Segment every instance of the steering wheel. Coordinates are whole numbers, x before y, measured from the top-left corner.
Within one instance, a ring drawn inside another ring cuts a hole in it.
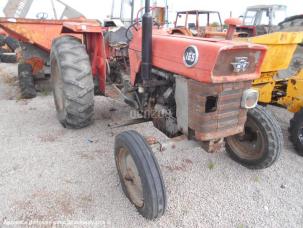
[[[49,15],[47,14],[49,13],[44,12],[40,12],[36,14],[36,18],[39,19],[43,20],[47,19]]]

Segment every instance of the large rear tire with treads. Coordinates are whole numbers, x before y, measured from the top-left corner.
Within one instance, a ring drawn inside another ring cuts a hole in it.
[[[63,36],[54,40],[52,45],[50,61],[51,63],[51,74],[53,89],[54,99],[56,107],[58,119],[63,126],[67,128],[72,128],[76,129],[83,128],[90,125],[93,121],[94,109],[94,85],[90,61],[85,47],[80,40],[72,36]]]

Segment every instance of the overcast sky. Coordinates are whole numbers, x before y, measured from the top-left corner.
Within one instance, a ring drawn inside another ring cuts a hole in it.
[[[175,11],[182,10],[196,9],[207,10],[218,10],[221,14],[222,18],[227,18],[232,11],[233,17],[238,17],[244,13],[247,6],[259,4],[283,4],[288,6],[288,16],[299,14],[303,14],[303,4],[298,4],[301,0],[210,0],[206,1],[192,0],[168,0],[168,4],[170,9],[170,15],[172,19]],[[111,14],[112,0],[87,0],[83,1],[79,0],[61,0],[70,5],[82,13],[88,18],[101,20]],[[28,15],[33,18],[35,18],[35,15],[39,12],[47,12],[51,15],[52,13],[50,0],[34,0],[33,6]],[[0,8],[1,14],[4,7],[8,0],[0,0]],[[164,4],[164,0],[157,0],[158,5]],[[138,2],[137,6],[139,6],[141,0],[134,0]],[[120,1],[122,0],[115,0]]]

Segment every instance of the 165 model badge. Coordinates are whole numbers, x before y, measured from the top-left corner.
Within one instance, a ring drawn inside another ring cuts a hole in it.
[[[192,46],[187,47],[184,53],[183,60],[185,65],[190,68],[191,67],[195,66],[198,62],[199,58],[199,53],[197,47],[192,45]]]

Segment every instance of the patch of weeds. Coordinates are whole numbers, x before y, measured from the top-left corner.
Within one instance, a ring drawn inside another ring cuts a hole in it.
[[[253,178],[253,180],[254,182],[259,183],[260,183],[260,179],[261,181],[260,177],[256,176]]]
[[[215,168],[215,164],[211,159],[208,163],[208,167],[211,171],[212,170]]]
[[[49,91],[47,90],[42,90],[41,93],[42,96],[48,96],[49,95]]]
[[[245,225],[243,224],[241,224],[236,227],[238,228],[245,228]]]
[[[18,95],[16,98],[16,102],[20,102],[19,101],[23,100],[21,95]]]

